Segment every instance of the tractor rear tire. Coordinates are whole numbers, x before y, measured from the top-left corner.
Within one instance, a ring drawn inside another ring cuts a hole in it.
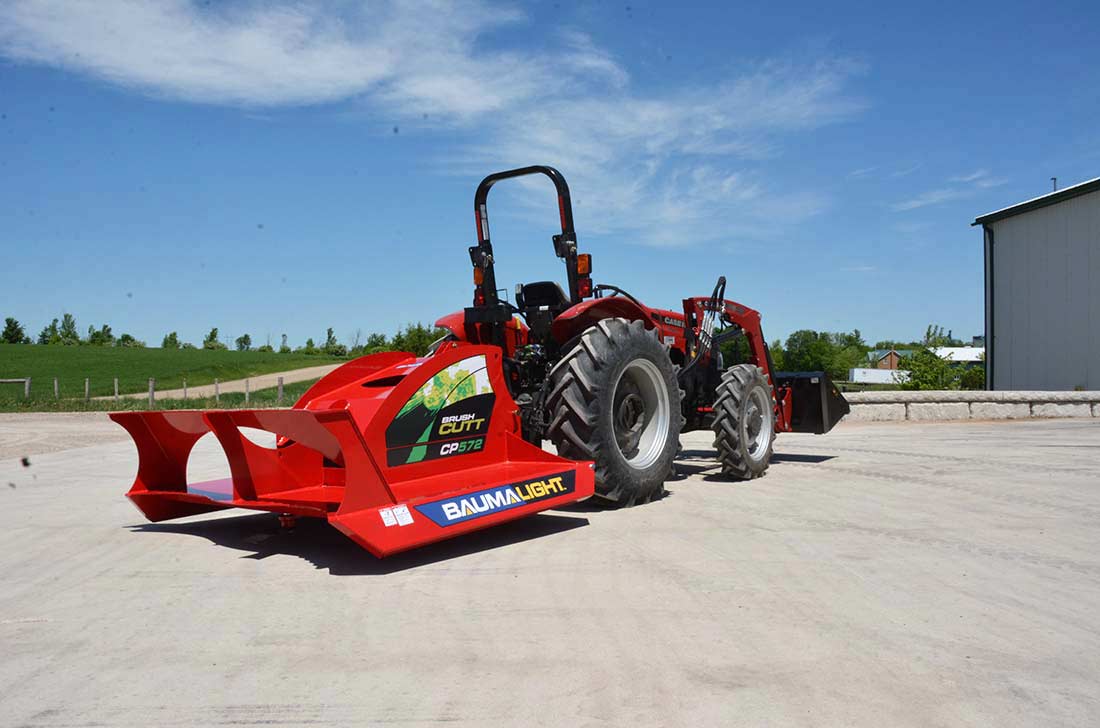
[[[550,393],[546,401],[551,421],[546,433],[563,458],[595,461],[596,497],[624,507],[647,502],[664,495],[664,481],[671,474],[684,420],[681,409],[682,394],[667,348],[658,340],[655,331],[646,331],[643,322],[613,318],[603,320],[584,331],[550,373]]]
[[[717,389],[712,427],[715,433],[714,443],[723,474],[745,480],[762,477],[767,469],[772,455],[775,436],[775,415],[772,389],[762,369],[751,364],[737,364],[726,370]]]

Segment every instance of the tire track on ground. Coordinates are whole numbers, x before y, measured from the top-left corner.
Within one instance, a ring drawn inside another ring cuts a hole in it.
[[[974,497],[1008,505],[1033,507],[1053,513],[1100,518],[1100,508],[1089,503],[1077,502],[1057,502],[999,491],[990,491],[953,482],[946,478],[931,478],[907,473],[899,474],[848,466],[829,464],[785,462],[783,466],[792,466],[798,468],[815,468],[826,467],[829,471],[844,473],[867,479],[882,480],[905,484],[917,484],[933,488],[967,494]],[[1006,478],[1006,484],[1011,482]]]

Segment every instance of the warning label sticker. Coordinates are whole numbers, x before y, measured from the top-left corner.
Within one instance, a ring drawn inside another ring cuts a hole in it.
[[[409,525],[413,523],[413,518],[407,505],[401,505],[393,508],[393,514],[399,526]]]
[[[413,518],[407,505],[400,505],[389,508],[384,508],[379,510],[379,514],[383,522],[384,526],[388,527],[409,525],[413,523]]]

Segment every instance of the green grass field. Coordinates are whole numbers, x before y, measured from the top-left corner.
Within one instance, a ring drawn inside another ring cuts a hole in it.
[[[278,402],[276,387],[262,389],[252,392],[246,404],[244,393],[223,393],[217,401],[214,397],[200,398],[190,398],[186,400],[168,399],[155,399],[155,409],[223,409],[288,407],[293,405],[317,379],[284,385],[283,403]],[[47,412],[142,411],[150,409],[146,398],[121,398],[116,404],[113,399],[84,401],[83,397],[54,399],[51,394],[45,397],[33,397],[29,400],[13,397],[8,393],[0,395],[0,412]]]
[[[58,378],[62,398],[83,398],[85,377],[90,379],[91,396],[113,395],[113,378],[118,377],[120,393],[147,391],[149,378],[155,378],[158,391],[179,388],[186,378],[188,386],[212,383],[215,378],[225,381],[343,361],[333,356],[202,350],[174,350],[82,346],[0,345],[0,379],[32,377],[32,400],[53,400],[53,378]],[[0,386],[0,402],[23,397],[22,385],[4,384]]]

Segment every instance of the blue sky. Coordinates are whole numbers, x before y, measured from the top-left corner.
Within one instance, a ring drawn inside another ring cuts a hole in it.
[[[63,310],[75,313],[81,327],[106,322],[155,344],[171,329],[196,342],[215,324],[230,339],[247,331],[258,344],[286,332],[294,345],[332,325],[340,338],[433,319],[468,304],[472,287],[466,247],[474,241],[472,191],[485,172],[539,162],[559,167],[572,185],[580,247],[594,255],[596,281],[620,285],[652,305],[677,307],[682,296],[707,294],[720,273],[729,279],[728,295],[763,312],[766,336],[778,339],[799,328],[862,331],[868,340],[917,337],[934,321],[964,337],[983,332],[981,234],[969,225],[975,215],[1047,192],[1053,175],[1062,186],[1100,175],[1100,7],[1095,3],[582,3],[128,2],[60,3],[11,1],[0,7],[0,316],[14,315],[34,333]],[[489,209],[501,284],[563,276],[550,244],[557,213],[548,182],[495,187]]]

